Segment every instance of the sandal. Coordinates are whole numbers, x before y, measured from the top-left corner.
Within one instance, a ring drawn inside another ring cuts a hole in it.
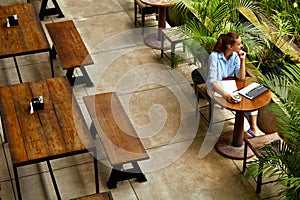
[[[256,134],[250,129],[249,128],[247,132],[248,134],[248,135],[252,137],[256,137]]]

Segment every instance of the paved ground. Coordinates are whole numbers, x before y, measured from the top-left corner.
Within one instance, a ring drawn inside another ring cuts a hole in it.
[[[141,29],[134,27],[133,18],[133,0],[59,0],[58,2],[66,18],[46,17],[42,23],[72,19],[79,31],[96,64],[85,67],[95,86],[87,87],[83,84],[78,84],[73,87],[73,92],[80,105],[87,123],[91,123],[83,102],[82,97],[90,94],[116,91],[121,101],[150,155],[150,160],[139,163],[149,181],[140,184],[135,180],[125,181],[118,183],[118,188],[111,190],[114,200],[154,200],[195,199],[199,200],[220,199],[224,200],[257,199],[263,199],[274,195],[274,186],[264,186],[260,195],[255,194],[252,181],[248,182],[241,174],[242,161],[224,158],[212,148],[204,158],[199,158],[199,152],[208,129],[207,119],[208,111],[207,102],[200,100],[201,115],[195,110],[196,104],[194,92],[191,83],[190,73],[192,69],[187,62],[180,62],[176,69],[170,69],[170,61],[165,57],[160,59],[160,51],[152,49],[144,45]],[[91,154],[89,154],[51,161],[63,200],[95,193]],[[54,189],[52,185],[46,163],[41,163],[20,168],[19,173],[23,199],[33,200],[50,199],[56,199]],[[41,54],[17,57],[21,72],[23,82],[51,78],[50,66],[48,54]],[[15,199],[14,180],[8,148],[7,144],[2,144],[0,151],[0,182],[1,186],[0,197],[3,200]],[[0,60],[0,85],[18,84],[18,79],[12,58]],[[111,170],[103,150],[99,146],[100,178],[100,191],[108,191],[106,183]],[[151,28],[145,29],[145,36],[156,31],[156,25],[155,16],[147,19],[146,25]],[[65,71],[61,70],[58,59],[55,63],[55,76],[65,76]],[[233,120],[228,120],[221,128],[221,132],[233,129]],[[0,0],[1,6],[27,2],[22,0],[8,2]],[[32,1],[38,12],[41,1]],[[226,119],[232,113],[224,111],[220,114],[226,113]]]

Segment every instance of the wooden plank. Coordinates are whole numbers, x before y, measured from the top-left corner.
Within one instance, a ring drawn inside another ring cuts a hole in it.
[[[48,31],[57,53],[60,59],[63,69],[70,69],[87,65],[93,64],[93,61],[89,54],[89,53],[85,45],[72,20],[67,21],[45,24]]]
[[[0,30],[0,38],[1,44],[0,53],[0,57],[8,57],[27,54],[41,52],[50,50],[49,44],[38,17],[32,4],[28,3],[29,4],[20,4],[4,6],[0,6],[0,21],[1,25]],[[6,28],[6,18],[17,13],[19,25]]]
[[[84,97],[84,101],[95,125],[97,131],[100,136],[102,143],[112,165],[117,165],[125,163],[148,159],[149,157],[140,139],[131,123],[116,94],[114,93],[106,93],[93,96]]]
[[[52,156],[64,153],[66,150],[66,145],[64,141],[64,139],[61,133],[60,128],[56,114],[55,115],[53,104],[50,93],[48,89],[48,86],[46,82],[47,81],[42,80],[40,81],[30,82],[31,92],[32,90],[33,97],[36,97],[43,96],[44,104],[44,110],[41,110],[37,111],[43,130],[44,136],[46,139],[48,147],[49,152],[49,156]]]
[[[62,77],[60,78],[48,79],[47,84],[51,95],[54,108],[58,121],[66,146],[68,152],[85,150],[93,147],[92,141],[89,135],[89,131],[86,124],[84,120],[78,104],[76,100],[73,96],[71,92],[71,88],[66,78]],[[64,96],[71,97],[69,98],[58,98]]]
[[[72,200],[112,200],[112,198],[110,192],[102,192],[104,193],[100,193],[86,196],[82,197],[79,197]]]
[[[11,155],[12,161],[14,163],[20,163],[28,160],[24,143],[22,136],[21,131],[17,117],[14,104],[13,99],[10,88],[10,86],[2,86],[4,87],[0,87],[0,110],[3,124],[2,125],[4,129],[4,133],[5,133],[9,142],[8,143]],[[12,144],[17,144],[15,145],[19,148],[12,148],[15,146]]]
[[[30,88],[29,83],[22,83],[24,84],[19,84],[11,86],[11,91],[13,100],[15,105],[16,115],[18,119],[22,134],[23,143],[24,143],[26,151],[28,158],[28,160],[32,161],[38,159],[48,156],[47,142],[44,136],[43,132],[37,112],[32,113],[34,114],[29,114],[29,102],[31,101],[32,95]],[[10,149],[16,149],[20,147],[18,145],[20,138],[10,142]],[[13,163],[16,164],[21,164],[19,163]]]

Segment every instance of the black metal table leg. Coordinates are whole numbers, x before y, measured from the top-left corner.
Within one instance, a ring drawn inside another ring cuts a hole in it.
[[[1,115],[1,114],[0,112],[1,121],[3,133],[3,139],[4,139],[3,143],[7,143],[7,139],[4,127],[3,126],[4,124],[3,119]]]
[[[23,200],[22,199],[21,193],[19,180],[18,176],[17,167],[15,166],[13,166],[13,168],[15,179],[17,192],[18,198],[19,200]]]
[[[93,154],[94,158],[94,165],[95,181],[96,193],[99,193],[100,192],[99,188],[99,184],[98,169],[98,165],[97,154],[97,150],[98,149],[94,148],[94,153],[93,151],[94,155]]]
[[[17,61],[15,56],[13,57],[16,68],[18,76],[20,83],[22,83],[22,80],[19,68],[17,62]]]
[[[61,200],[61,198],[58,188],[54,175],[51,165],[49,160],[46,161],[49,169],[50,174],[53,184],[56,194],[58,200]]]

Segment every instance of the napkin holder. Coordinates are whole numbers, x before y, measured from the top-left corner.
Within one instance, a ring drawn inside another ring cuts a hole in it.
[[[43,110],[44,110],[44,105],[43,98],[44,97],[40,96],[37,98],[32,98],[30,104],[30,113],[31,115],[34,111]]]
[[[18,24],[18,19],[17,15],[11,15],[13,16],[9,16],[7,19],[7,27],[14,26],[18,25],[19,23]]]

